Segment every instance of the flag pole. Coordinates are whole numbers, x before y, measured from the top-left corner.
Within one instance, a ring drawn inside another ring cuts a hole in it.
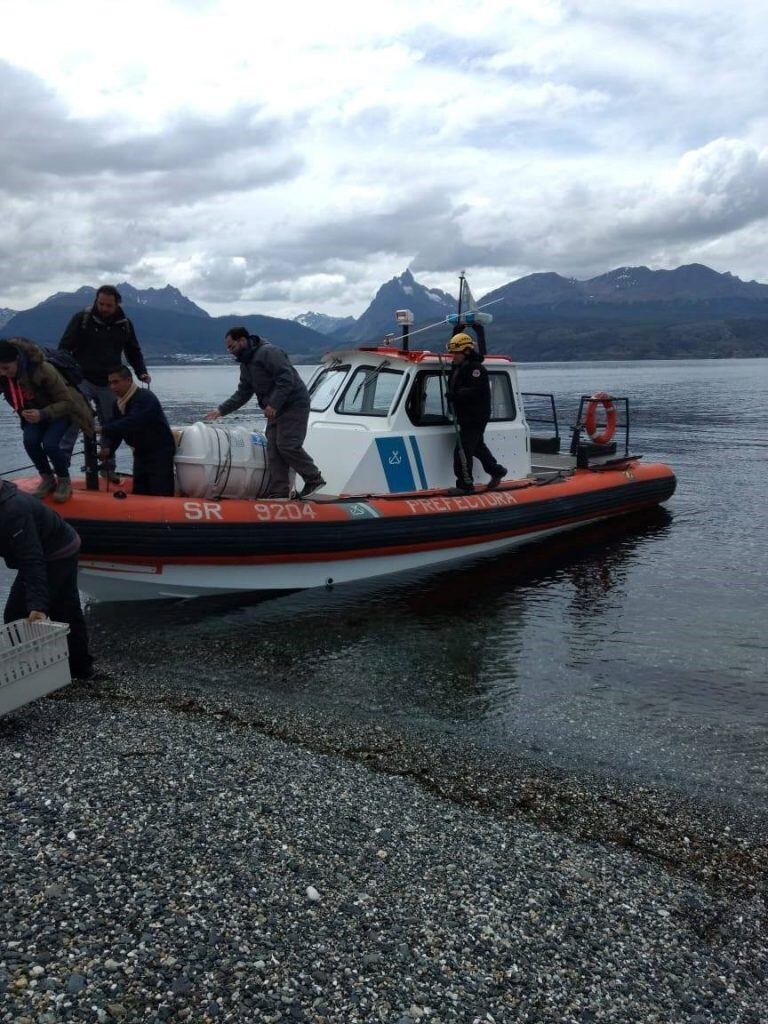
[[[462,306],[463,293],[465,277],[465,272],[463,269],[460,273],[459,279],[460,283],[458,300],[457,313],[458,322],[460,323],[461,318]]]

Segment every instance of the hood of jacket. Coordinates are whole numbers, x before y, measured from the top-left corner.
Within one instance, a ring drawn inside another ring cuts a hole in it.
[[[452,363],[448,374],[454,377],[458,377],[470,372],[473,368],[481,365],[484,361],[484,356],[473,349],[468,354],[467,358],[460,363]]]
[[[18,489],[16,485],[9,481],[0,481],[0,505],[1,505],[8,501],[17,493]]]
[[[23,338],[10,338],[7,340],[19,350],[20,356],[21,370],[28,371],[33,368],[42,364],[45,360],[45,356],[43,351],[40,346]]]
[[[112,326],[123,323],[128,319],[122,308],[119,304],[114,314],[106,319],[98,314],[95,301],[89,311],[89,315],[100,324],[107,326]]]
[[[245,364],[249,363],[258,349],[264,344],[264,340],[257,335],[248,336],[247,344],[240,352],[236,354],[235,358],[237,362]]]

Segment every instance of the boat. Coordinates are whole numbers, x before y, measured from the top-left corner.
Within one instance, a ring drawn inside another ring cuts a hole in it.
[[[474,494],[456,491],[452,463],[456,429],[446,404],[446,353],[410,349],[405,332],[401,343],[329,351],[309,383],[311,410],[305,447],[321,469],[327,484],[307,499],[269,499],[265,441],[259,424],[198,423],[179,429],[176,497],[133,496],[128,476],[118,488],[101,479],[96,490],[76,478],[71,500],[56,507],[81,535],[81,588],[96,599],[112,601],[199,597],[204,595],[326,587],[387,574],[439,566],[463,559],[492,556],[527,543],[607,519],[655,507],[673,495],[676,482],[672,468],[629,453],[629,399],[601,394],[582,396],[568,451],[561,451],[562,438],[553,396],[523,395],[515,363],[505,355],[486,355],[484,364],[491,383],[492,415],[485,434],[488,446],[509,473],[497,487],[477,478]],[[533,400],[551,410],[547,436],[535,434],[542,419],[525,412]],[[14,481],[29,491],[37,485],[37,477]]]

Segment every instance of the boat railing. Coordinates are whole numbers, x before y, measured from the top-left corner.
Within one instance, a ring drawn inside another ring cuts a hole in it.
[[[590,395],[581,395],[576,422],[572,430],[570,454],[576,458],[577,467],[585,467],[595,460],[605,461],[611,458],[627,458],[629,454],[630,422],[629,398],[621,396],[606,396],[604,400],[596,404],[597,416],[592,438],[587,433],[587,418],[590,406],[595,402],[595,397]],[[609,435],[604,442],[599,438],[607,433]],[[622,436],[623,445],[615,439]],[[623,446],[623,454],[618,453]]]
[[[532,434],[530,439],[531,453],[548,454],[559,454],[561,442],[557,412],[554,394],[537,392],[521,392],[525,411],[525,417],[528,424],[536,424],[551,428],[555,432],[547,437],[540,434]]]

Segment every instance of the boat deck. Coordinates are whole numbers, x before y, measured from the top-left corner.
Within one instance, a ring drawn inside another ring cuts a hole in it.
[[[575,456],[569,454],[541,453],[532,453],[531,476],[555,472],[565,473],[574,471],[577,467],[577,460]],[[638,458],[638,456],[622,456],[613,452],[602,455],[594,455],[589,458],[589,467],[602,466],[618,462],[622,462],[629,458]]]

